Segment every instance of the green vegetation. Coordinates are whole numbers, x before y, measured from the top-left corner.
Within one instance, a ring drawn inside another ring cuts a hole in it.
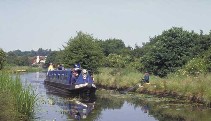
[[[189,71],[196,71],[194,72],[189,72],[193,74],[200,73],[206,73],[211,72],[211,58],[210,60],[211,54],[210,55],[211,47],[211,32],[208,34],[203,34],[202,30],[198,33],[191,31],[187,31],[180,27],[174,27],[163,31],[162,34],[150,38],[149,42],[141,44],[141,46],[137,45],[133,48],[129,46],[125,46],[124,42],[120,39],[111,38],[103,40],[96,38],[89,34],[81,32],[77,32],[76,36],[71,38],[67,41],[66,45],[63,45],[64,48],[58,51],[44,50],[41,48],[36,51],[28,51],[22,52],[19,50],[13,51],[6,53],[6,62],[8,65],[27,66],[31,64],[29,57],[41,55],[47,56],[46,67],[51,61],[55,66],[58,64],[64,64],[65,67],[68,68],[72,67],[74,63],[80,63],[83,68],[87,68],[96,72],[97,72],[98,68],[105,67],[126,68],[131,67],[141,72],[147,71],[154,75],[161,77],[166,77],[168,74],[177,72],[179,70],[185,68],[189,68]],[[190,68],[194,64],[199,61],[205,65],[201,71],[195,70],[199,66],[194,66],[194,70]],[[5,56],[0,55],[1,58]]]
[[[211,91],[210,87],[211,85],[210,83],[211,77],[209,74],[205,75],[201,74],[195,77],[191,76],[180,75],[174,74],[170,74],[167,79],[162,79],[159,81],[153,81],[152,83],[157,86],[156,87],[152,89],[149,88],[148,90],[155,91],[163,92],[166,91],[171,92],[175,92],[177,95],[184,96],[188,99],[198,102],[207,103],[208,105],[211,101]],[[147,86],[146,88],[148,88]]]
[[[0,120],[8,120],[12,121],[21,120],[28,120],[33,116],[35,104],[37,99],[35,94],[31,88],[31,87],[26,85],[23,87],[19,77],[13,77],[8,73],[0,71]]]
[[[211,38],[211,34],[209,35],[202,35],[202,32],[200,35],[194,32],[190,32],[186,31],[181,28],[174,27],[162,33],[162,34],[151,39],[150,43],[146,44],[147,53],[143,55],[142,64],[143,62],[144,67],[154,74],[163,77],[168,75],[168,74],[176,71],[185,65],[194,58],[196,58],[200,56],[210,48]]]
[[[97,84],[109,87],[118,88],[124,88],[129,87],[137,83],[143,75],[141,73],[148,71],[151,75],[150,83],[155,84],[155,87],[149,85],[147,90],[154,91],[174,91],[180,95],[181,94],[193,97],[193,95],[201,98],[201,99],[210,101],[209,93],[211,93],[208,88],[210,78],[208,74],[211,72],[211,32],[205,35],[202,30],[198,33],[191,31],[187,31],[180,27],[173,27],[162,32],[162,34],[150,38],[149,42],[141,44],[142,46],[137,45],[133,48],[129,46],[127,47],[122,40],[113,38],[103,40],[95,38],[91,35],[79,31],[75,37],[71,37],[64,47],[65,48],[58,51],[48,51],[42,54],[48,57],[46,63],[47,66],[51,61],[55,64],[64,64],[66,68],[70,68],[76,63],[81,63],[82,68],[86,68],[94,71]],[[11,52],[6,53],[7,57],[16,57],[23,58],[20,60],[27,60],[23,53],[19,51]],[[23,61],[8,62],[13,60],[11,58],[6,60],[7,64],[11,65],[15,63],[15,65],[24,65]],[[45,52],[44,50],[40,49],[36,52]],[[0,59],[6,57],[4,55],[0,55]],[[0,64],[5,64],[1,60]],[[31,51],[32,54],[35,51]]]
[[[127,88],[134,85],[135,84],[137,84],[141,78],[142,77],[143,77],[137,70],[130,68],[126,69],[116,68],[100,68],[99,71],[99,73],[94,75],[95,81],[95,82],[97,85],[101,85],[107,87],[111,87],[119,89],[120,88]]]
[[[79,31],[76,37],[72,38],[68,41],[67,46],[64,46],[64,53],[63,58],[62,58],[65,65],[74,65],[75,63],[79,63],[83,66],[82,67],[87,69],[94,70],[101,65],[102,60],[103,58],[103,54],[102,50],[98,44],[98,43],[94,42],[97,41],[90,35],[85,34]]]
[[[30,51],[23,51],[23,52],[19,50],[10,51],[7,53],[5,54],[7,55],[6,58],[6,64],[10,66],[31,66],[31,65],[33,62],[34,57],[37,56],[46,56],[50,54],[52,52],[54,52],[50,50],[52,49],[43,50],[44,49],[40,48],[36,51],[32,50]]]
[[[210,84],[211,77],[208,73],[207,75],[200,74],[194,77],[195,76],[181,75],[185,73],[184,72],[180,74],[179,73],[175,74],[170,74],[165,78],[159,78],[161,77],[151,75],[150,78],[150,84],[144,84],[144,86],[137,89],[136,92],[148,92],[154,94],[163,94],[168,93],[168,94],[173,96],[174,95],[183,97],[183,99],[193,100],[194,102],[198,102],[208,104],[210,104],[211,100],[211,88],[210,90],[211,82]],[[99,73],[94,76],[96,84],[105,87],[105,88],[122,89],[126,90],[128,88],[133,86],[138,83],[140,83],[140,81],[143,77],[143,74],[133,69],[126,69],[106,68],[101,68],[99,72]]]
[[[6,60],[6,55],[4,51],[0,48],[0,70],[3,68],[5,60]]]

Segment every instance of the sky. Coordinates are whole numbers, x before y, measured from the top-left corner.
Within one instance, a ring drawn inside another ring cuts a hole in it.
[[[163,31],[175,27],[181,27],[185,30],[189,31],[193,30],[198,33],[203,30],[204,34],[208,34],[211,29],[211,0],[0,0],[0,47],[6,52],[15,50],[28,51],[40,49],[38,48],[56,50],[63,49],[63,45],[65,46],[69,39],[75,37],[78,31],[81,31],[85,33],[90,34],[95,38],[105,40],[111,38],[121,39],[126,44],[124,45],[133,47],[137,45],[141,47],[142,43],[149,42],[149,38],[162,34]]]

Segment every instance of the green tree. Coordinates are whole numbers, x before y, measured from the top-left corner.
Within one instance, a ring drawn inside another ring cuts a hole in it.
[[[106,58],[105,65],[109,67],[122,68],[126,66],[126,62],[124,58],[123,60],[123,56],[115,54],[109,54]]]
[[[104,57],[103,54],[102,50],[98,43],[96,42],[97,40],[95,39],[90,35],[80,32],[78,32],[76,37],[72,38],[68,41],[66,46],[64,46],[63,59],[64,59],[63,61],[65,65],[73,65],[76,63],[80,63],[83,68],[92,69],[90,70],[95,70],[100,66],[102,65],[103,57]]]
[[[124,52],[128,53],[130,48],[131,47],[126,48],[124,42],[122,40],[118,39],[108,39],[104,41],[100,40],[102,41],[98,41],[98,42],[103,50],[103,54],[104,52],[105,56],[108,56],[110,54],[117,54],[119,55],[124,53],[125,54]]]
[[[6,54],[0,47],[0,70],[3,68],[5,60],[6,60]]]
[[[29,66],[29,60],[27,56],[19,56],[14,60],[16,60],[15,63],[16,65],[21,66]]]
[[[51,63],[55,64],[59,63],[58,54],[59,56],[59,51],[52,51],[51,53],[47,55],[46,61],[45,64],[48,65]],[[61,58],[60,59],[61,61]]]
[[[142,58],[142,62],[147,70],[150,71],[156,75],[158,75],[162,77],[167,75],[168,73],[173,72],[180,68],[184,65],[192,58],[198,54],[199,53],[192,53],[197,51],[196,42],[197,38],[199,37],[197,33],[185,31],[181,28],[174,27],[162,33],[162,34],[151,39],[151,43],[150,48],[145,54]]]
[[[11,51],[7,53],[6,59],[6,63],[9,65],[16,65],[16,61],[17,55],[13,52]]]

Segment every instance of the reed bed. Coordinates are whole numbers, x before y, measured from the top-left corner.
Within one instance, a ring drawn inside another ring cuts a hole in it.
[[[0,115],[4,115],[6,119],[7,118],[10,117],[14,117],[14,119],[23,120],[28,120],[33,117],[35,104],[37,99],[35,94],[31,87],[26,85],[23,87],[22,83],[19,76],[11,76],[11,74],[9,73],[0,71],[0,96],[7,96],[6,98],[7,100],[0,98],[0,102],[4,104],[7,104],[8,107],[5,107],[5,111],[7,112],[7,111],[12,109],[13,114],[8,113],[4,114],[1,112],[0,111]],[[7,102],[9,101],[10,103]]]

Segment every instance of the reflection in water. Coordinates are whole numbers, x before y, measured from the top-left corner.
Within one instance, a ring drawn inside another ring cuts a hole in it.
[[[113,91],[98,90],[95,97],[91,97],[84,95],[71,95],[60,90],[56,90],[52,87],[44,86],[45,73],[36,73],[24,73],[20,76],[24,84],[26,82],[32,85],[38,95],[38,103],[39,107],[36,109],[34,121],[66,121],[71,120],[94,121],[129,121],[127,120],[136,121],[146,120],[149,121],[211,121],[211,110],[206,108],[202,105],[194,104],[187,102],[179,100],[175,100],[167,98],[157,98],[152,96],[144,95],[125,94],[123,95]]]
[[[146,105],[145,105],[141,107],[141,109],[144,113],[148,113],[149,109],[150,108]]]
[[[49,98],[51,102],[54,102],[53,105],[57,105],[61,108],[63,113],[67,115],[69,117],[73,118],[77,120],[86,119],[87,117],[91,112],[94,108],[94,106],[96,99],[95,97],[85,96],[81,97],[80,95],[74,95],[66,93],[62,93],[62,92],[58,90],[54,90],[56,89],[48,86],[45,86],[46,90],[47,97]]]

